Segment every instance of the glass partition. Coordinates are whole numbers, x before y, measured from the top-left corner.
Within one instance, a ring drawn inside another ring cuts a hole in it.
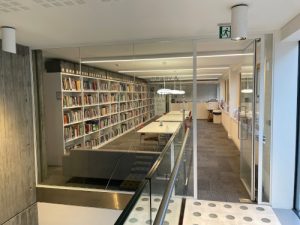
[[[179,123],[183,126],[192,106],[187,102],[191,100],[190,89],[183,84],[192,72],[192,41],[144,41],[81,47],[46,49],[42,51],[45,64],[44,73],[40,75],[43,81],[42,92],[43,105],[40,106],[44,122],[42,127],[38,129],[45,138],[41,142],[41,148],[38,153],[39,184],[83,188],[92,188],[119,191],[135,191],[143,179],[157,160],[173,133],[139,132],[152,122],[162,124],[168,127],[170,123]],[[172,148],[173,160],[180,148],[180,141],[184,134],[184,129],[180,129]],[[163,87],[186,91],[186,94],[173,94],[161,95],[156,92]],[[170,173],[162,168],[158,171],[157,177],[165,176]],[[168,112],[175,113],[162,120],[156,120]],[[171,156],[165,158],[163,165],[171,165]],[[181,109],[187,110],[183,116]]]

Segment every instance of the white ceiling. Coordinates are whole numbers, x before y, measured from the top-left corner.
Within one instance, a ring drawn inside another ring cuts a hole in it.
[[[44,57],[49,58],[59,58],[79,62],[85,59],[97,59],[100,57],[113,60],[111,61],[104,61],[96,63],[86,63],[89,65],[113,71],[135,76],[146,79],[171,78],[178,77],[182,79],[191,79],[193,71],[192,48],[192,41],[171,41],[167,42],[148,42],[137,44],[107,45],[73,48],[56,48],[43,50]],[[252,40],[236,42],[227,40],[202,40],[197,43],[197,50],[200,56],[197,61],[198,75],[198,79],[214,79],[219,78],[226,73],[230,67],[235,67],[238,65],[251,65],[253,56],[243,56],[209,57],[207,58],[202,56],[206,55],[219,54],[226,54],[239,52],[243,52]],[[128,61],[114,61],[121,56],[131,59]],[[151,57],[151,60],[146,60],[140,61],[141,56],[146,56]],[[183,53],[191,58],[181,58],[175,57]],[[168,58],[160,58],[162,55],[170,57]]]
[[[152,39],[172,39],[198,37],[217,37],[217,23],[230,22],[230,6],[241,2],[242,0],[0,0],[0,25],[14,26],[17,30],[17,41],[22,44],[37,48],[93,45],[106,42]],[[278,30],[299,13],[300,9],[300,0],[244,0],[242,3],[249,3],[249,32],[255,34]]]

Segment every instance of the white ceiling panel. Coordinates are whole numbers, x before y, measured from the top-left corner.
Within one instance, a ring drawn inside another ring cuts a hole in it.
[[[230,22],[230,6],[241,2],[237,0],[216,0],[212,1],[206,0],[87,0],[0,0],[0,26],[14,26],[17,30],[17,41],[22,44],[37,48],[93,45],[106,42],[115,42],[132,40],[159,39],[173,39],[197,37],[209,37],[217,38],[218,34],[217,23]],[[249,32],[255,34],[268,32],[279,29],[300,12],[300,0],[246,0],[242,2],[249,4]],[[149,47],[149,53],[159,51]],[[204,45],[209,48],[209,43]],[[138,48],[134,51],[138,52]]]

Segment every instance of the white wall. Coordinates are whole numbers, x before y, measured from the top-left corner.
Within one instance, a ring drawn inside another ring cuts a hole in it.
[[[39,225],[103,225],[113,225],[121,213],[121,211],[119,210],[102,209],[89,207],[83,207],[66,205],[58,204],[42,203],[38,203],[38,209]]]
[[[275,36],[274,56],[273,101],[272,112],[273,110],[272,127],[271,174],[271,202],[273,207],[280,208],[291,209],[293,206],[294,182],[295,162],[296,129],[297,88],[298,66],[298,42],[281,42],[278,32]]]
[[[231,69],[229,75],[229,88],[230,86],[229,93],[229,99],[230,115],[233,116],[235,110],[238,110],[239,105],[239,101],[240,83],[240,75],[239,77],[240,71],[240,67],[239,69],[235,68],[237,69]]]

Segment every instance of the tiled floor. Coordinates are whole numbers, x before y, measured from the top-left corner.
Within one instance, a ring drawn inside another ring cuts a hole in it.
[[[135,207],[134,210],[133,210],[125,223],[125,225],[131,225],[135,224],[137,225],[150,224],[150,203],[149,199],[151,198],[145,196],[145,197],[140,198]],[[170,200],[170,204],[169,205],[164,223],[164,225],[175,225],[179,224],[180,211],[181,207],[182,199],[178,197],[179,198],[175,197]],[[152,218],[156,218],[157,211],[161,202],[161,197],[157,197],[153,196],[152,199],[152,209],[151,207]]]
[[[281,224],[270,206],[261,206],[254,204],[231,203],[227,202],[208,201],[202,200],[197,200],[187,199],[186,202],[185,211],[183,221],[183,225],[268,225],[266,224],[275,225],[279,225]]]
[[[240,155],[239,151],[233,142],[233,141],[228,138],[227,133],[221,124],[216,124],[202,120],[198,120],[197,128],[198,132],[198,199],[209,200],[234,202],[238,202],[242,199],[247,199],[249,196],[240,179]]]

